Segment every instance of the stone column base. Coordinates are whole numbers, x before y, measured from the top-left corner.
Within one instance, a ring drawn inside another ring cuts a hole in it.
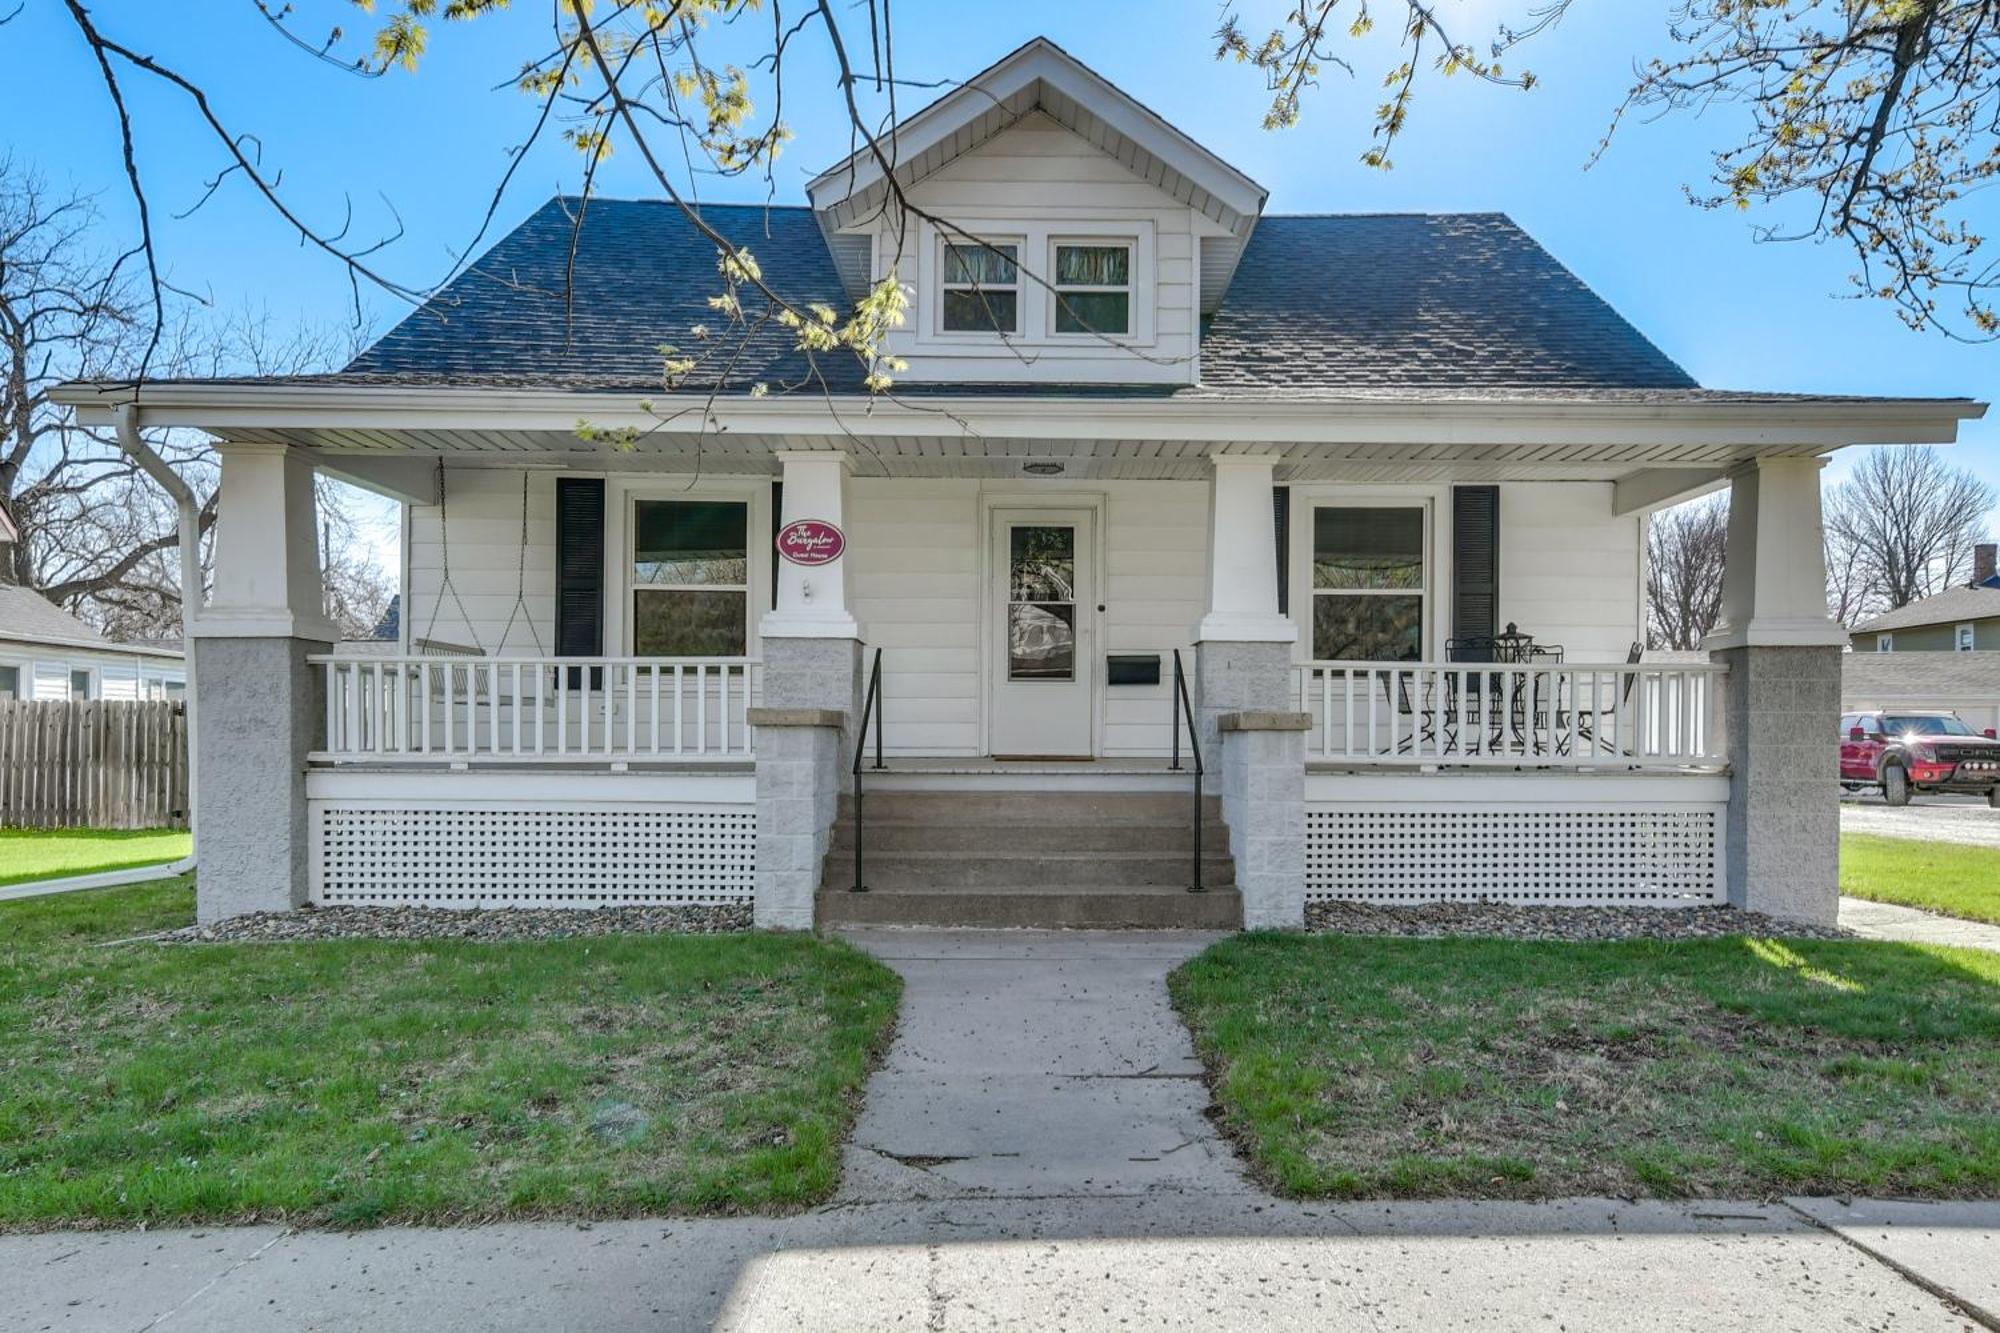
[[[1725,722],[1732,775],[1727,812],[1725,863],[1730,903],[1741,908],[1815,924],[1834,925],[1838,911],[1839,849],[1838,748],[1834,743],[1840,709],[1841,650],[1825,646],[1754,646],[1721,649],[1712,655],[1728,667]]]
[[[306,902],[309,874],[309,829],[306,800],[306,760],[319,737],[325,710],[323,677],[305,658],[330,650],[328,643],[290,638],[207,637],[194,639],[199,792],[195,795],[201,843],[197,880],[197,920],[205,924],[252,912],[293,910]]]
[[[756,731],[755,791],[757,816],[754,923],[760,929],[811,930],[815,923],[815,901],[835,817],[843,772],[841,738],[845,715],[837,709],[767,708],[749,709],[748,720]]]
[[[1196,645],[1195,711],[1203,755],[1212,765],[1221,748],[1218,720],[1225,713],[1282,711],[1298,707],[1292,669],[1292,644],[1282,642],[1203,640]]]
[[[1305,734],[1311,724],[1308,713],[1267,711],[1224,713],[1217,718],[1221,741],[1222,799],[1247,929],[1299,929],[1304,926],[1305,880],[1304,760]]]

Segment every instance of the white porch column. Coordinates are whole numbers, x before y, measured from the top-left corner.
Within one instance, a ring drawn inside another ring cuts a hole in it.
[[[1218,780],[1248,927],[1297,928],[1304,923],[1304,728],[1289,710],[1297,708],[1292,671],[1296,626],[1279,612],[1273,496],[1275,460],[1268,457],[1214,456],[1208,547],[1208,608],[1196,631],[1198,734],[1207,771]]]
[[[859,639],[859,629],[847,606],[845,554],[829,563],[809,567],[779,557],[776,609],[762,620],[762,637]],[[845,531],[845,500],[849,461],[844,453],[833,451],[785,451],[775,455],[782,465],[782,496],[780,529],[802,519],[817,519]]]
[[[1841,650],[1848,635],[1827,613],[1819,458],[1771,458],[1743,465],[1732,476],[1721,621],[1704,645],[1729,668],[1725,705],[1731,777],[1725,857],[1730,901],[1741,908],[1831,925],[1838,909],[1839,826],[1836,731],[1840,704]]]
[[[761,708],[756,715],[758,844],[754,917],[763,928],[810,929],[814,921],[814,896],[840,793],[851,781],[849,770],[863,684],[860,631],[848,605],[845,554],[823,565],[801,565],[778,555],[777,606],[760,621],[763,663]],[[778,452],[783,484],[780,529],[802,519],[820,520],[846,532],[845,498],[849,459],[838,451]]]
[[[222,450],[213,597],[194,622],[199,757],[201,847],[197,878],[197,915],[204,923],[254,911],[290,910],[306,901],[309,847],[304,764],[320,733],[323,717],[323,682],[305,657],[328,650],[339,632],[324,615],[312,467],[297,451],[281,446],[227,446]]]

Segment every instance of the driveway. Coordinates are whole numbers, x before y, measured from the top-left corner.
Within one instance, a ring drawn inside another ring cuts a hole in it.
[[[875,932],[856,939],[902,972],[908,985],[896,1047],[870,1086],[839,1199],[793,1217],[561,1223],[299,1234],[272,1226],[0,1237],[0,1304],[11,1328],[78,1330],[597,1330],[1261,1328],[1742,1330],[2000,1327],[2000,1205],[1913,1205],[1795,1201],[1293,1204],[1259,1192],[1205,1118],[1206,1093],[1165,993],[1164,975],[1205,937],[994,932]]]
[[[1879,793],[1843,794],[1841,802],[1841,830],[1913,839],[1943,841],[2000,848],[2000,809],[1991,808],[1983,798],[1963,795],[1917,795],[1909,806],[1898,808],[1888,806]]]

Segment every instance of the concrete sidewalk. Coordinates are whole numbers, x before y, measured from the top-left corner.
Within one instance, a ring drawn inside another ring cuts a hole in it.
[[[2000,1205],[1638,1204],[1590,1199],[1546,1204],[1366,1204],[1308,1207],[1249,1197],[1153,1194],[1072,1199],[916,1201],[837,1205],[799,1217],[292,1234],[273,1228],[0,1237],[0,1307],[10,1330],[322,1330],[527,1331],[1062,1328],[1492,1329],[1803,1330],[1854,1328],[1953,1330],[2000,1327]]]
[[[1839,902],[1838,924],[1867,939],[1984,949],[2000,952],[2000,926],[1956,918],[1901,905],[1843,896]]]
[[[881,931],[852,936],[903,974],[907,988],[895,1048],[869,1087],[839,1198],[821,1210],[786,1218],[634,1221],[296,1234],[270,1227],[0,1237],[0,1305],[8,1328],[43,1330],[592,1330],[1263,1328],[1483,1329],[1816,1330],[1834,1327],[1954,1330],[2000,1326],[2000,1205],[1555,1202],[1296,1205],[1260,1193],[1205,1117],[1207,1094],[1187,1036],[1166,1002],[1165,974],[1209,941],[1196,935]]]

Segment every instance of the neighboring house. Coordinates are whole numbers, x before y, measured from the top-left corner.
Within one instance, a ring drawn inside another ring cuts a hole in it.
[[[673,206],[556,198],[337,375],[64,386],[82,418],[201,428],[218,438],[222,480],[213,600],[198,616],[203,918],[315,902],[471,906],[744,901],[767,927],[845,920],[1300,925],[1309,899],[1738,904],[1830,922],[1838,896],[1834,728],[1844,631],[1825,616],[1818,477],[1826,454],[1850,444],[1948,442],[1980,403],[1706,390],[1503,215],[1268,215],[1257,183],[1046,41],[1032,42],[896,126],[902,210],[870,153],[830,166],[795,205],[703,208],[782,291],[843,307],[893,271],[911,298],[895,393],[870,399],[857,365],[822,355],[815,373],[769,320],[742,345],[716,310],[717,249]],[[321,470],[404,500],[397,654],[335,657],[319,600],[313,473]],[[1642,632],[1645,515],[1725,482],[1732,488],[1728,583],[1712,660],[1629,663]],[[659,346],[702,344],[726,348],[663,389]],[[1196,741],[1209,802],[1191,801]]]
[[[113,642],[29,588],[0,584],[0,699],[39,700],[92,699],[152,699],[180,697],[186,685],[182,651],[177,645]]]
[[[1975,730],[2000,729],[2000,651],[1942,652],[1898,651],[1891,654],[1856,652],[1843,656],[1842,712],[1889,710],[1950,710]]]
[[[1975,551],[1975,571],[1971,584],[1946,590],[1854,625],[1851,644],[1858,653],[2000,651],[2000,573],[1996,573],[1996,544],[1980,544]]]

